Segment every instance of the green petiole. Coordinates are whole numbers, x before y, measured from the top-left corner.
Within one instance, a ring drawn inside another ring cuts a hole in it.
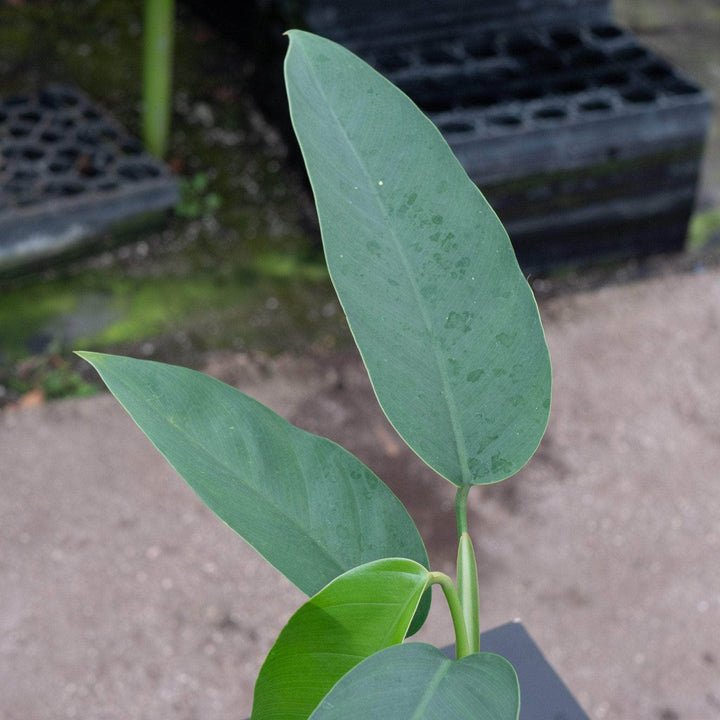
[[[467,500],[470,488],[468,485],[458,487],[456,494],[455,504],[458,534],[458,539],[460,539],[462,533],[468,531],[467,520]]]
[[[444,592],[451,614],[455,634],[456,654],[456,658],[459,659],[472,653],[459,596],[457,590],[450,577],[440,572],[430,572],[430,581],[428,585],[439,584]]]

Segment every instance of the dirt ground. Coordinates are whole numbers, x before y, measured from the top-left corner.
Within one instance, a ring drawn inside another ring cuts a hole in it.
[[[523,472],[505,483],[471,493],[470,523],[479,556],[482,624],[485,629],[519,617],[592,719],[697,720],[720,718],[720,372],[720,270],[709,269],[553,298],[540,304],[554,363],[554,397],[551,425],[538,453]],[[0,413],[0,547],[0,719],[43,720],[78,717],[88,720],[225,720],[250,714],[253,680],[272,641],[302,597],[201,504],[108,395]],[[454,549],[453,489],[410,455],[380,412],[355,354],[273,359],[230,354],[209,356],[206,369],[261,400],[297,424],[340,441],[366,461],[402,497],[421,528],[435,568],[452,572]],[[453,639],[442,598],[437,596],[424,639],[446,644]]]

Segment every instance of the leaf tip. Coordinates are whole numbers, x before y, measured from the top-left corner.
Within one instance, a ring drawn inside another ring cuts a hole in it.
[[[102,354],[97,352],[78,350],[74,350],[72,353],[92,364],[95,357],[98,357]]]

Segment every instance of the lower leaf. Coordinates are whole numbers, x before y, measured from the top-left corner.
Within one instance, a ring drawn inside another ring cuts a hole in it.
[[[104,382],[145,434],[212,511],[241,536],[302,591],[311,596],[347,570],[382,557],[409,557],[427,566],[428,558],[417,528],[399,500],[374,473],[350,453],[329,440],[301,430],[238,390],[193,370],[150,361],[87,352],[77,353],[96,368]],[[417,631],[428,614],[429,597],[420,607],[411,632]]]
[[[380,650],[401,642],[405,636],[422,595],[429,583],[430,573],[421,565],[411,560],[395,558],[375,561],[350,570],[337,578],[301,607],[291,618],[265,660],[255,687],[252,720],[306,720],[318,704],[341,677],[363,660]]]
[[[384,718],[395,720],[518,720],[520,706],[519,686],[514,668],[504,657],[488,653],[479,653],[456,660],[447,659],[436,647],[419,643],[409,643],[388,648],[365,660],[343,677],[320,703],[312,714],[309,720],[366,720],[370,718]]]

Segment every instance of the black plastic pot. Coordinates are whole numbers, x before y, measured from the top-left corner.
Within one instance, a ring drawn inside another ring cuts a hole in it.
[[[519,720],[590,720],[579,705],[520,622],[511,622],[481,634],[481,651],[500,654],[512,663],[518,676],[521,694],[521,706]],[[453,658],[455,653],[454,646],[448,646],[442,650],[448,657]]]
[[[538,647],[520,622],[511,622],[488,631],[481,635],[481,650],[502,655],[512,663],[518,675],[521,693],[520,720],[589,720],[587,715],[576,701],[560,678],[545,658]],[[452,654],[455,650],[450,648]]]

